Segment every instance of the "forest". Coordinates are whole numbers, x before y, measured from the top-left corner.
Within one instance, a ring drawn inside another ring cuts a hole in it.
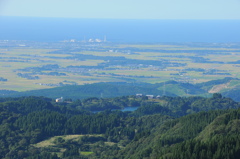
[[[134,95],[109,98],[98,98],[94,97],[76,100],[66,99],[62,102],[57,102],[50,98],[33,96],[0,98],[0,158],[7,159],[29,159],[44,158],[57,159],[61,158],[66,159],[95,159],[99,158],[106,159],[138,159],[142,158],[151,159],[159,158],[166,159],[194,158],[199,159],[224,159],[228,158],[233,159],[240,157],[240,138],[239,134],[240,116],[240,103],[234,101],[230,98],[223,97],[221,94],[215,93],[212,97],[208,98],[200,97],[172,97],[164,96],[157,99],[150,99],[145,96],[139,97]],[[137,107],[136,111],[123,111],[124,108]]]

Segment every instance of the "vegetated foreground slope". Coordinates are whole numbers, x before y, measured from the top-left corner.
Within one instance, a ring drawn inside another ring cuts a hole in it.
[[[214,94],[212,98],[194,97],[163,97],[157,100],[147,99],[145,97],[139,98],[132,96],[128,96],[105,99],[92,98],[71,102],[55,103],[50,98],[38,97],[0,98],[0,128],[1,132],[0,136],[0,154],[1,158],[76,158],[147,158],[236,158],[239,156],[240,149],[239,145],[240,104],[228,98],[221,97],[221,94]],[[135,106],[140,104],[138,110],[131,112],[111,111],[109,105],[104,103],[119,105],[123,104],[127,107]],[[92,104],[96,105],[102,103],[102,112],[94,113],[88,111]]]
[[[203,112],[196,114],[187,116],[167,122],[159,127],[155,129],[154,133],[140,138],[136,141],[134,141],[128,145],[127,145],[126,149],[120,151],[119,156],[125,156],[122,158],[172,158],[176,159],[183,158],[194,158],[198,159],[200,158],[204,159],[221,158],[239,158],[240,149],[239,144],[240,140],[239,131],[239,121],[240,113],[239,108],[238,110],[218,111]]]

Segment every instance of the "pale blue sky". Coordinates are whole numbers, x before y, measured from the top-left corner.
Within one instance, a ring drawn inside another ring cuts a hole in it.
[[[100,18],[123,19],[240,19],[240,0],[0,0],[0,16],[21,16],[44,17],[56,17],[79,18]]]

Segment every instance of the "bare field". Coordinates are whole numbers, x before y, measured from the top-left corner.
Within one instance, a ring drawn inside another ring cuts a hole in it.
[[[235,77],[240,78],[240,51],[239,46],[235,48],[223,47],[228,45],[219,45],[193,46],[185,44],[168,45],[160,44],[147,44],[143,45],[139,44],[109,44],[105,45],[81,44],[76,48],[67,47],[63,48],[59,43],[59,48],[55,47],[49,50],[50,43],[48,49],[36,47],[8,47],[0,46],[0,77],[7,80],[0,81],[0,89],[4,89],[22,91],[36,89],[50,88],[65,85],[75,84],[80,85],[88,83],[107,82],[140,82],[157,83],[172,80],[195,83],[203,82],[216,79],[220,79],[226,77]],[[85,49],[80,49],[82,47]]]

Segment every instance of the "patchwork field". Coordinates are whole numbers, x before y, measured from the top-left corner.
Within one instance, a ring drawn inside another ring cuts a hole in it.
[[[67,85],[78,85],[102,82],[132,82],[136,83],[141,82],[154,83],[158,83],[166,81],[173,80],[189,83],[198,83],[226,77],[231,77],[240,78],[240,73],[239,69],[240,65],[240,44],[195,44],[191,43],[179,44],[122,44],[100,43],[33,43],[24,41],[14,42],[9,41],[0,43],[0,89],[20,91],[49,88]]]

